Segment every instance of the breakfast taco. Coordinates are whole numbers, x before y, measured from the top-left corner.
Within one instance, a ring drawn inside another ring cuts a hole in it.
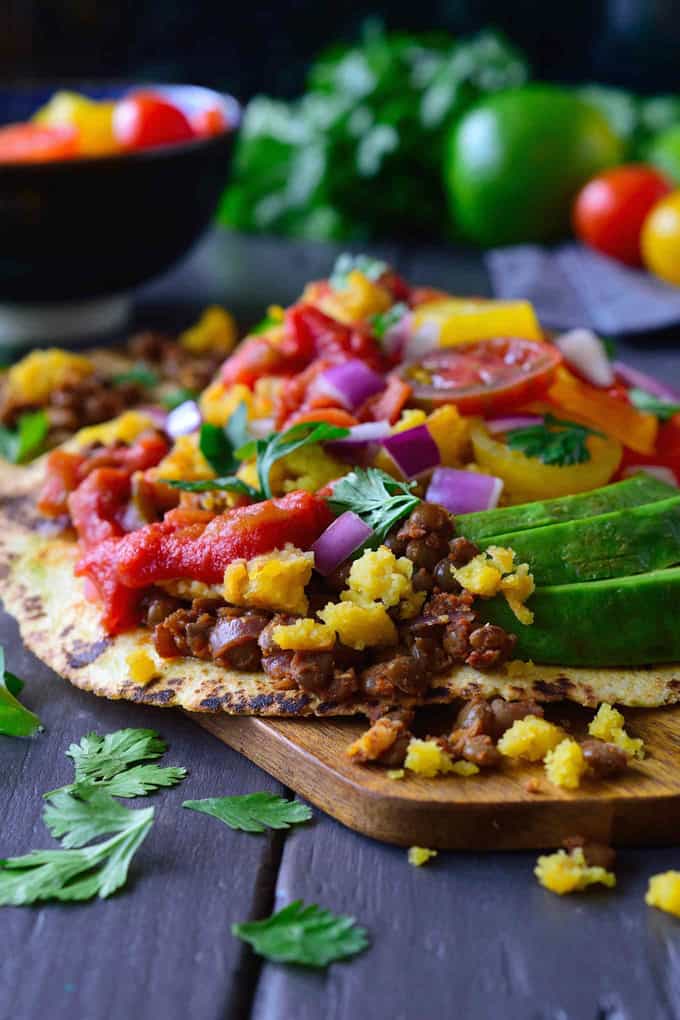
[[[611,365],[599,338],[581,331],[549,343],[526,302],[469,301],[410,286],[381,262],[342,258],[329,280],[314,283],[287,309],[274,308],[229,357],[199,399],[177,407],[165,421],[136,410],[84,430],[10,479],[0,474],[0,592],[31,650],[76,685],[103,696],[197,711],[288,716],[365,714],[387,718],[421,704],[496,697],[531,707],[550,700],[654,706],[680,701],[680,637],[671,611],[680,580],[680,497],[676,489],[672,398],[626,367]]]

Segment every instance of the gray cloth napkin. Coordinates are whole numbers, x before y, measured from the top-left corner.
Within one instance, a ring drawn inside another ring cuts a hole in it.
[[[600,255],[576,243],[569,243],[553,249],[532,245],[524,245],[492,250],[485,257],[495,296],[506,299],[525,298],[532,302],[541,321],[550,328],[589,327],[600,333],[616,335],[654,330],[680,323],[680,287],[674,287],[641,270],[630,269],[605,256]]]

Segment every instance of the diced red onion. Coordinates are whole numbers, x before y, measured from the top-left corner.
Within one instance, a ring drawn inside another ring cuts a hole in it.
[[[504,433],[517,429],[529,427],[543,423],[543,417],[536,415],[518,415],[492,419],[484,423],[489,433],[495,435],[495,434]]]
[[[602,340],[592,330],[584,328],[577,328],[564,333],[555,340],[555,344],[561,352],[567,364],[586,380],[597,387],[605,388],[614,385],[614,370],[608,356]]]
[[[382,440],[382,445],[390,455],[403,475],[407,478],[413,478],[439,465],[441,460],[439,448],[425,424],[393,434]]]
[[[147,415],[158,429],[165,430],[168,413],[165,409],[158,405],[154,404],[150,404],[148,405],[142,405],[137,408],[139,412]]]
[[[620,361],[613,361],[612,366],[616,374],[632,387],[639,388],[654,396],[676,402],[680,402],[680,393],[662,383],[653,377]]]
[[[426,501],[441,504],[454,514],[460,514],[496,508],[504,485],[501,478],[475,472],[441,467],[435,470],[426,494]]]
[[[200,409],[195,400],[188,400],[175,408],[168,414],[165,426],[165,430],[170,437],[174,439],[192,432],[196,430],[200,427],[202,419]]]
[[[385,389],[386,382],[384,377],[371,369],[362,361],[358,359],[351,359],[332,367],[319,375],[316,381],[316,389],[332,397],[349,410],[354,411],[359,407],[370,397]]]
[[[386,331],[381,341],[382,347],[386,354],[391,357],[401,355],[406,348],[411,334],[413,318],[412,313],[408,312],[403,315],[401,319]]]
[[[376,453],[378,444],[386,437],[391,434],[391,425],[386,421],[362,423],[349,429],[349,436],[325,444],[327,449],[336,456],[353,464],[364,463]]]
[[[673,470],[666,466],[660,465],[653,465],[642,464],[638,465],[631,465],[625,468],[622,472],[622,476],[627,478],[632,476],[641,472],[645,473],[661,481],[679,488],[678,480]]]
[[[324,576],[330,575],[339,564],[343,562],[372,535],[372,530],[358,515],[351,511],[347,511],[333,521],[311,547],[315,557],[315,569]]]

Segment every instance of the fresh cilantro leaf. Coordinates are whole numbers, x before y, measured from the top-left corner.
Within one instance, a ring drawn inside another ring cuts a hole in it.
[[[297,801],[289,801],[265,791],[252,794],[184,801],[182,807],[213,816],[234,829],[255,833],[265,832],[265,826],[274,829],[286,829],[293,825],[309,820],[312,816],[312,811],[308,806]]]
[[[95,789],[99,786],[105,786],[106,791],[113,796],[125,798],[133,798],[146,795],[160,788],[166,788],[176,785],[186,777],[188,771],[184,768],[171,766],[165,767],[154,764],[139,764],[116,775],[107,780],[92,783]],[[76,791],[80,790],[82,784],[76,784]]]
[[[233,449],[237,450],[242,447],[252,438],[248,426],[248,408],[245,402],[241,401],[232,414],[224,427],[225,434]]]
[[[639,410],[653,414],[663,421],[668,420],[676,414],[680,413],[680,403],[676,403],[671,400],[655,396],[640,388],[631,388],[628,395],[633,405]]]
[[[125,815],[125,825],[121,814],[107,806],[108,824],[114,825],[114,835],[104,842],[80,849],[66,849],[35,851],[19,857],[0,860],[0,905],[25,905],[44,900],[74,901],[108,897],[125,883],[132,858],[150,830],[154,815],[154,807],[135,811],[119,808]],[[93,808],[90,800],[90,808],[76,808],[69,805],[69,817],[60,820],[52,814],[51,823],[55,831],[62,830],[66,838],[77,843],[89,832],[98,829],[102,834],[107,830],[95,820],[100,809]],[[92,811],[88,821],[85,816],[88,810]]]
[[[94,732],[85,735],[78,744],[71,744],[66,753],[73,761],[75,770],[75,782],[109,780],[135,763],[161,757],[167,749],[167,744],[152,729],[129,728],[119,730],[102,736]]]
[[[134,384],[146,389],[156,386],[160,382],[158,374],[140,362],[127,371],[117,374],[112,377],[112,381],[115,386]]]
[[[248,335],[258,335],[266,332],[273,327],[280,325],[282,320],[276,316],[268,313],[267,315],[249,330]]]
[[[314,904],[307,906],[298,899],[264,920],[233,924],[231,933],[250,944],[256,953],[275,962],[295,963],[313,967],[325,967],[331,962],[352,956],[366,949],[369,944],[368,936],[365,929],[356,925],[354,917],[337,915]]]
[[[272,493],[269,480],[271,470],[275,462],[301,448],[323,442],[328,442],[346,437],[349,433],[349,429],[331,425],[325,422],[305,422],[293,426],[281,433],[273,433],[264,438],[250,441],[236,451],[236,456],[242,459],[248,459],[256,454],[258,477],[262,498],[272,498]]]
[[[224,427],[206,423],[201,426],[199,444],[202,453],[218,476],[229,476],[239,468],[241,457],[234,451],[248,443],[250,436],[247,426],[248,415],[246,403],[242,402],[238,406]]]
[[[194,400],[199,394],[195,391],[185,387],[181,387],[160,397],[160,403],[169,411],[174,409],[189,400]]]
[[[254,501],[258,501],[263,498],[260,492],[234,475],[212,479],[188,482],[174,479],[164,479],[165,484],[182,491],[195,492],[218,491],[230,491],[245,495]]]
[[[407,516],[421,500],[411,492],[416,482],[405,482],[397,480],[381,470],[374,468],[363,469],[357,468],[336,482],[328,505],[339,514],[349,510],[354,512],[372,528],[378,541],[382,541],[387,534],[398,521]]]
[[[130,824],[131,811],[114,800],[110,793],[93,787],[83,786],[68,790],[58,791],[50,796],[43,813],[43,821],[53,837],[60,840],[64,849],[80,848],[89,842],[102,836],[124,831]]]
[[[32,736],[42,728],[40,718],[21,704],[16,697],[23,687],[23,682],[13,675],[5,670],[5,662],[4,649],[0,646],[0,734],[17,737],[25,737]]]
[[[507,433],[507,444],[509,448],[523,453],[528,457],[537,459],[546,464],[565,466],[590,461],[590,453],[586,444],[587,438],[591,435],[602,436],[602,433],[577,423],[558,419],[549,414],[544,417],[543,423],[523,428],[513,429]]]
[[[604,336],[600,336],[600,339],[604,347],[608,359],[611,361],[615,360],[617,354],[618,346],[616,342],[612,337]]]
[[[349,272],[358,271],[372,281],[378,280],[390,267],[383,261],[363,254],[353,255],[344,252],[336,260],[329,282],[334,289],[343,289],[347,286]]]
[[[409,311],[408,307],[404,302],[399,302],[394,304],[384,312],[374,315],[370,321],[374,336],[379,340],[383,339],[386,333],[396,325]]]
[[[11,463],[20,464],[38,455],[42,450],[45,439],[49,430],[49,421],[44,410],[37,411],[24,413],[19,418],[16,430],[12,430],[4,426],[0,426],[0,454]]]

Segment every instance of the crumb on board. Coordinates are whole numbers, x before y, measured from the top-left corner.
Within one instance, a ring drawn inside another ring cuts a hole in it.
[[[641,739],[630,737],[624,729],[624,717],[618,710],[608,703],[601,703],[595,716],[589,725],[588,730],[590,735],[601,740],[615,744],[625,751],[628,756],[643,759],[645,755],[644,744]]]
[[[540,761],[565,738],[565,733],[560,727],[540,717],[534,716],[528,716],[517,721],[504,733],[498,743],[498,750],[504,755],[511,758],[524,758],[530,761]]]
[[[398,768],[396,769],[391,769],[386,771],[387,778],[394,781],[403,779],[405,776],[405,770],[402,768]]]
[[[158,676],[159,671],[158,666],[152,654],[144,648],[138,647],[128,653],[126,657],[126,662],[131,680],[135,683],[141,686],[145,686],[153,679]]]
[[[587,764],[580,746],[573,738],[566,737],[555,748],[549,751],[545,757],[545,772],[550,782],[565,789],[578,789],[581,779],[587,768]]]
[[[568,852],[561,849],[552,854],[540,856],[533,871],[540,885],[560,895],[583,890],[593,884],[602,884],[608,887],[614,887],[616,883],[615,875],[601,866],[588,866],[582,848],[578,847]]]
[[[413,846],[408,849],[408,862],[413,866],[420,867],[427,863],[432,858],[437,856],[437,851],[423,847]]]
[[[405,768],[425,778],[431,778],[439,774],[450,773],[453,769],[453,763],[449,754],[434,740],[424,740],[413,737],[409,743],[405,763]]]
[[[535,778],[531,778],[525,781],[524,786],[525,791],[530,794],[538,794],[542,792],[542,788],[539,782]]]
[[[647,905],[652,906],[680,918],[680,871],[670,870],[650,877],[648,889],[645,898]]]

